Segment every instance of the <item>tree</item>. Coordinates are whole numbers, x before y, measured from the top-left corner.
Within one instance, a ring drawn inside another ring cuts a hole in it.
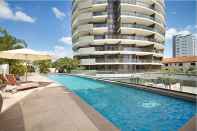
[[[18,49],[27,47],[27,43],[24,40],[18,39],[15,37],[9,34],[8,31],[2,28],[0,28],[0,51],[15,49]],[[18,68],[23,68],[22,66],[18,66],[21,64],[21,61],[17,60],[10,60],[0,59],[0,64],[9,64],[10,68],[10,73],[17,74],[17,72],[20,76],[22,74],[21,71],[22,70],[24,69],[15,69]]]
[[[49,68],[51,68],[52,64],[51,60],[44,60],[42,61],[38,61],[34,62],[34,66],[35,64],[39,69],[40,73],[48,73],[49,72]]]
[[[197,68],[196,68],[192,66],[190,66],[185,72],[186,74],[191,75],[197,75]]]
[[[176,83],[178,81],[176,79],[170,78],[159,77],[158,79],[161,83],[165,84],[164,85],[166,89],[168,85],[171,90],[171,85]]]
[[[25,74],[26,70],[27,70],[25,65],[19,62],[14,62],[16,63],[11,64],[10,68],[10,72],[13,74],[20,76],[23,76]]]
[[[0,28],[0,44],[1,42],[0,47],[0,51],[15,49],[18,49],[27,47],[27,44],[24,40],[18,39],[15,37],[11,35],[4,29]]]
[[[53,67],[57,69],[55,70],[58,70],[59,73],[64,73],[66,71],[68,73],[72,72],[70,71],[76,69],[79,65],[79,61],[77,59],[73,59],[65,57],[66,58],[61,58],[57,60],[53,63]]]

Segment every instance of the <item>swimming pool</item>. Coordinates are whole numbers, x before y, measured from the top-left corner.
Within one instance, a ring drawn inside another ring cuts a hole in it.
[[[133,130],[142,131],[155,131],[153,130],[162,131],[172,131],[177,130],[183,126],[191,117],[195,115],[196,111],[196,107],[195,103],[190,102],[161,95],[132,88],[127,88],[123,86],[109,83],[90,79],[73,76],[57,75],[50,75],[49,78],[58,82],[64,85],[68,88],[74,92],[109,120],[115,125],[123,131],[129,131]]]

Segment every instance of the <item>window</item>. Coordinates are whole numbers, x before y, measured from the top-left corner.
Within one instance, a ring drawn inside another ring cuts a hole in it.
[[[183,66],[183,64],[181,63],[179,63],[179,66]]]
[[[190,65],[195,66],[197,64],[193,62],[191,63],[190,64]]]
[[[95,35],[94,38],[97,39],[104,39],[106,37],[103,35]]]
[[[165,64],[165,66],[168,66],[168,64]]]

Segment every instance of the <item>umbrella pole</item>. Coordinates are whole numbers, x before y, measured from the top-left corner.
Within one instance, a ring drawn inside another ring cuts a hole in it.
[[[26,70],[25,77],[25,81],[27,81],[28,69],[27,60],[26,63]]]

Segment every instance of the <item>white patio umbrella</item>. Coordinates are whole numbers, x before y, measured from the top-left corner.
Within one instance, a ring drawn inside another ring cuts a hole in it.
[[[53,58],[49,55],[49,54],[41,52],[36,51],[31,49],[25,48],[21,48],[23,49],[19,49],[4,51],[0,51],[0,58],[7,59],[23,60],[26,61],[26,65],[27,67],[27,62],[34,61],[45,60],[49,60]],[[26,73],[26,81],[27,79],[27,71]]]

